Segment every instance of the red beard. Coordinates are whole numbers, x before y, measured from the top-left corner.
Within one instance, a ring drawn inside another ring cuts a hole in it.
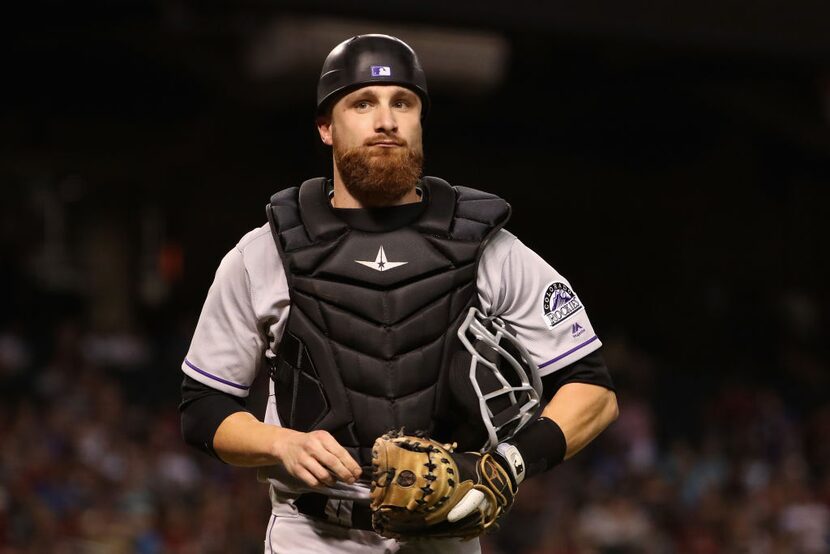
[[[401,147],[392,148],[373,146],[361,146],[343,149],[334,146],[334,159],[344,185],[350,194],[363,206],[372,207],[392,205],[396,203],[414,188],[422,173],[423,153],[420,148],[414,149],[403,143]]]

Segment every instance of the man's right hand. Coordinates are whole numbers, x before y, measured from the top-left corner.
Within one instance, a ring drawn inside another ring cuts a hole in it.
[[[332,485],[338,480],[352,485],[361,474],[361,468],[346,450],[327,431],[319,430],[306,433],[261,422],[249,412],[241,411],[230,415],[219,425],[214,436],[213,447],[222,460],[233,465],[251,467],[278,465],[282,467],[291,477],[312,488]]]
[[[311,487],[332,486],[338,480],[350,484],[354,483],[361,475],[361,468],[348,452],[327,431],[318,430],[305,433],[284,428],[285,433],[273,444],[275,457],[290,475]]]

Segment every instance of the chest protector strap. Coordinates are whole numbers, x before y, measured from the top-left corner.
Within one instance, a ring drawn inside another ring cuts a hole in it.
[[[364,466],[369,466],[373,441],[387,430],[404,427],[409,432],[424,430],[440,440],[451,440],[452,428],[447,370],[453,353],[463,348],[454,333],[471,306],[477,305],[476,270],[485,243],[509,218],[510,206],[494,195],[464,187],[452,187],[442,179],[427,177],[422,180],[423,210],[415,220],[395,228],[364,228],[346,224],[330,206],[325,178],[313,179],[273,195],[266,211],[289,285],[291,306],[288,321],[271,369],[279,418],[283,426],[303,431],[326,429]]]

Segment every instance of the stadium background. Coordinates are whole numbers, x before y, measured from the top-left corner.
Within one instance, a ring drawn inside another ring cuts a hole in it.
[[[380,2],[149,2],[107,0],[77,5],[54,1],[22,4],[7,16],[12,46],[5,51],[0,176],[0,553],[259,552],[269,510],[264,489],[249,470],[230,468],[186,448],[179,438],[177,404],[181,360],[217,263],[245,232],[264,223],[264,206],[271,192],[331,170],[313,126],[314,86],[325,53],[339,41],[358,32],[388,32],[406,40],[421,54],[434,104],[425,128],[426,172],[503,195],[514,207],[510,229],[574,282],[605,344],[606,359],[619,386],[621,418],[586,451],[524,489],[503,530],[484,543],[488,553],[817,553],[830,551],[830,375],[828,371],[830,116],[830,9],[822,2],[645,3],[450,3],[425,0],[416,5]]]

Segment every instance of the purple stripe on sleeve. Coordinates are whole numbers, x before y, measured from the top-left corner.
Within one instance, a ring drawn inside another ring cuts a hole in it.
[[[573,348],[554,358],[538,366],[539,369],[546,367],[584,347],[598,339],[596,335],[591,338]]]
[[[219,382],[239,389],[247,390],[251,387],[242,385],[226,380],[214,375],[199,368],[193,364],[185,358],[184,363],[189,367],[195,371],[203,375]]]

